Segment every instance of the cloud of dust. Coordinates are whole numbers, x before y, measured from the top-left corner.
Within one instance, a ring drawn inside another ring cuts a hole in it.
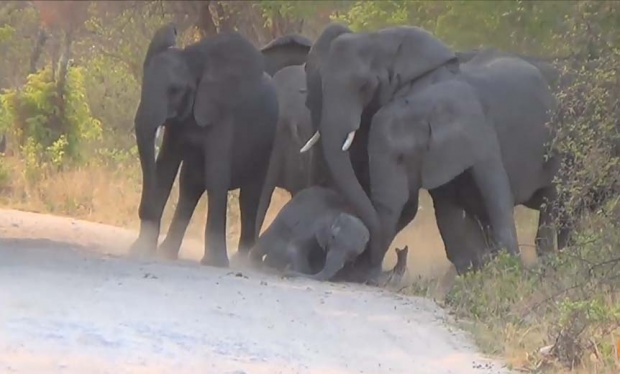
[[[435,221],[433,205],[429,195],[426,191],[422,190],[420,194],[420,201],[418,213],[415,219],[397,235],[384,261],[384,269],[391,269],[396,263],[395,247],[409,246],[408,265],[408,272],[410,276],[428,278],[435,278],[443,276],[452,267],[446,257],[444,247]],[[535,261],[534,241],[538,212],[524,207],[516,207],[515,214],[519,241],[525,264]],[[201,206],[194,215],[191,226],[195,227],[193,235],[186,235],[181,251],[180,257],[199,261],[203,254],[203,240],[205,220],[204,210]],[[276,187],[263,226],[262,232],[270,225],[281,209],[290,199],[289,193]],[[228,241],[229,257],[235,252],[239,238],[238,214],[234,217],[228,217]],[[167,225],[162,225],[162,232],[165,236]],[[238,209],[235,205],[234,209]]]

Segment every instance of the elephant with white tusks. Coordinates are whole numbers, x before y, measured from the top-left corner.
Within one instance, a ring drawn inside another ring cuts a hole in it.
[[[141,98],[135,117],[135,131],[142,171],[143,185],[139,211],[141,224],[139,236],[131,248],[131,253],[142,256],[153,254],[157,246],[162,212],[179,168],[182,162],[179,203],[167,238],[162,247],[165,257],[176,258],[187,225],[197,203],[205,190],[208,194],[208,214],[205,231],[205,252],[201,264],[227,268],[229,261],[226,248],[226,231],[227,195],[229,190],[240,189],[241,231],[239,249],[246,253],[256,240],[255,219],[275,132],[278,113],[277,97],[270,77],[264,70],[264,57],[247,39],[235,32],[219,34],[182,48],[175,47],[176,29],[172,23],[160,28],[155,32],[144,61]],[[154,141],[157,129],[164,126],[164,134],[160,150],[155,158]]]
[[[176,48],[176,27],[172,24],[168,24],[156,30],[145,58],[142,100],[136,116],[136,131],[145,181],[140,208],[141,227],[140,236],[132,246],[132,253],[150,253],[156,245],[162,211],[181,161],[179,200],[167,235],[160,247],[160,255],[169,259],[177,258],[184,234],[197,204],[204,191],[208,191],[209,203],[203,264],[227,267],[228,259],[225,242],[227,191],[240,187],[241,235],[237,255],[246,256],[258,233],[256,219],[258,206],[274,144],[278,113],[278,101],[274,83],[270,76],[287,66],[304,63],[312,42],[301,35],[286,35],[275,39],[259,51],[239,34],[229,33],[218,35],[181,49]],[[152,133],[163,125],[165,129],[163,143],[156,163],[157,179],[153,181],[150,147]]]
[[[276,186],[283,189],[293,197],[300,191],[307,187],[319,185],[324,186],[329,185],[330,181],[322,154],[321,149],[317,147],[305,152],[299,151],[314,132],[310,116],[310,112],[305,105],[306,95],[306,76],[302,64],[284,67],[273,76],[279,103],[279,118],[267,175],[259,206],[257,220],[257,231],[259,233]]]
[[[557,159],[545,157],[553,133],[545,126],[555,105],[549,86],[537,68],[522,59],[503,56],[490,49],[461,64],[455,54],[445,44],[430,33],[418,27],[394,27],[368,33],[354,33],[341,24],[331,24],[325,28],[310,50],[305,67],[308,90],[306,104],[310,110],[313,124],[317,131],[304,149],[320,142],[331,178],[370,232],[369,249],[358,260],[358,265],[368,267],[367,282],[376,283],[386,251],[393,239],[417,214],[419,188],[428,189],[433,199],[437,221],[449,258],[461,273],[478,261],[459,251],[460,236],[470,230],[481,230],[470,222],[474,219],[489,222],[494,242],[514,255],[519,253],[513,211],[516,204],[534,204],[543,197],[553,198],[552,180],[557,168]]]

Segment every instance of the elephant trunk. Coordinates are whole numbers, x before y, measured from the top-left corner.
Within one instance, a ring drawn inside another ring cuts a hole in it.
[[[326,94],[324,98],[320,129],[322,147],[326,163],[332,180],[356,214],[364,223],[369,230],[371,247],[376,243],[381,243],[381,225],[376,211],[371,201],[358,180],[353,168],[349,154],[346,150],[352,141],[350,134],[358,128],[362,112],[362,103],[356,103],[352,105],[342,105],[342,98],[353,96],[349,94],[341,95],[332,95]]]
[[[322,281],[326,281],[330,280],[345,266],[346,262],[346,251],[339,249],[333,248],[328,251],[326,255],[325,264],[322,270],[316,274],[312,276],[315,280]]]
[[[273,147],[269,162],[264,184],[263,185],[256,217],[255,230],[256,236],[259,238],[265,217],[271,201],[273,193],[277,185],[283,163],[283,157],[285,157],[282,148],[282,142],[286,139],[281,139],[280,125],[278,122],[278,127],[275,138],[273,143]]]
[[[143,177],[143,196],[148,196],[142,201],[152,201],[156,187],[155,136],[156,138],[157,129],[165,123],[167,115],[167,104],[165,100],[158,100],[154,95],[156,91],[146,90],[147,94],[144,93],[135,116],[134,128]],[[148,213],[143,210],[149,207],[141,205],[139,214],[141,218],[148,218]]]

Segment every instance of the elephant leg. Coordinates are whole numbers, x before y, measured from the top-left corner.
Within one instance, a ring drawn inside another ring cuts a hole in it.
[[[417,214],[418,209],[419,205],[419,200],[411,200],[406,203],[404,207],[397,225],[395,235],[397,235],[410,223],[411,223]]]
[[[555,234],[554,225],[554,218],[555,190],[553,187],[549,187],[537,192],[535,197],[539,212],[538,223],[535,241],[537,255],[540,257],[553,252],[554,248],[554,238]]]
[[[480,267],[481,263],[475,247],[484,245],[482,230],[472,218],[466,215],[464,210],[449,200],[444,198],[433,196],[433,203],[437,225],[444,244],[447,258],[455,267],[458,274],[463,274],[471,270],[475,270]]]
[[[181,163],[181,153],[175,138],[170,131],[165,131],[161,147],[156,159],[155,168],[156,177],[155,180],[156,184],[153,189],[147,187],[144,180],[139,209],[140,225],[140,229],[138,237],[131,246],[130,253],[137,255],[150,255],[154,253],[157,247],[162,214],[180,165]]]
[[[519,254],[519,250],[516,233],[516,228],[514,220],[514,202],[507,174],[499,157],[494,157],[481,162],[473,166],[472,171],[474,180],[480,191],[490,220],[494,235],[494,238],[500,247],[504,247],[513,255]]]
[[[226,120],[216,126],[210,135],[210,141],[205,145],[205,184],[208,195],[208,213],[205,231],[205,252],[200,264],[218,267],[229,267],[229,260],[227,252],[226,235],[227,214],[228,192],[231,184],[232,144],[232,136],[233,124],[231,120]]]
[[[565,206],[557,207],[557,211],[556,215],[558,218],[557,246],[559,251],[571,246],[574,245],[574,230],[577,219],[583,214],[584,209],[581,205],[574,208],[570,215]]]
[[[229,267],[229,262],[226,244],[227,203],[228,193],[227,189],[220,186],[219,188],[213,188],[208,191],[208,213],[205,231],[205,252],[200,264],[219,267]]]
[[[385,255],[399,228],[405,227],[401,224],[409,218],[415,216],[417,209],[418,196],[420,184],[416,176],[409,173],[401,159],[400,155],[394,155],[390,150],[389,140],[380,135],[370,139],[368,146],[368,152],[370,161],[369,166],[371,201],[376,210],[380,228],[380,235],[371,235],[369,249],[370,253],[368,266],[367,283],[372,284],[377,284],[382,274],[382,265]],[[373,123],[373,126],[381,126],[381,123]]]
[[[402,224],[405,220],[401,218],[413,217],[417,211],[418,205],[418,189],[414,187],[410,193],[410,185],[405,170],[402,170],[398,165],[394,164],[391,171],[386,168],[386,174],[375,179],[375,174],[373,174],[373,182],[377,181],[381,181],[381,186],[372,186],[373,194],[372,201],[376,208],[381,226],[381,236],[378,243],[371,245],[370,270],[371,283],[374,283],[382,273],[382,265],[385,255],[397,233],[403,228]],[[371,237],[371,242],[376,239]],[[405,207],[409,208],[404,212]]]
[[[256,222],[259,204],[261,196],[264,178],[259,178],[260,180],[245,186],[240,189],[239,203],[240,207],[240,213],[241,229],[238,247],[238,254],[246,256],[254,244],[258,235]]]
[[[177,258],[182,241],[197,204],[204,192],[204,187],[203,180],[191,174],[197,171],[185,164],[181,169],[179,185],[180,189],[179,197],[179,201],[174,213],[167,236],[160,246],[160,253],[164,258],[173,260]]]
[[[558,247],[558,251],[570,246],[573,244],[572,234],[572,230],[568,227],[566,227],[567,223],[562,223],[561,227],[559,228],[557,237]]]

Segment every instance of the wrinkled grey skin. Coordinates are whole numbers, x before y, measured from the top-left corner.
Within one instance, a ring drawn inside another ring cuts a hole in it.
[[[227,195],[229,190],[240,188],[241,231],[239,247],[240,251],[247,252],[256,239],[255,220],[259,200],[267,169],[278,116],[277,98],[270,76],[264,72],[263,56],[251,43],[237,33],[220,34],[180,49],[174,47],[176,32],[172,23],[157,29],[149,46],[144,64],[141,100],[135,116],[135,130],[143,177],[143,186],[139,212],[141,223],[139,236],[131,248],[131,253],[138,255],[152,255],[157,245],[162,212],[181,162],[183,162],[180,200],[164,251],[166,257],[176,257],[186,225],[198,200],[204,191],[208,191],[208,214],[205,232],[205,252],[201,264],[223,267],[228,266],[225,231],[226,227]],[[154,140],[157,129],[164,126],[162,145],[156,159],[154,153]],[[193,178],[200,178],[199,182],[190,183]]]
[[[385,183],[375,184],[384,180],[368,171],[369,161],[381,160],[381,156],[370,152],[367,139],[372,120],[374,125],[378,112],[398,99],[424,90],[435,83],[454,78],[460,71],[457,57],[437,39],[417,28],[396,28],[368,34],[352,34],[344,26],[335,24],[327,27],[312,47],[306,65],[308,84],[307,104],[311,111],[314,125],[318,125],[326,160],[336,184],[372,233],[369,255],[370,281],[376,276],[386,250],[393,237],[413,219],[417,210],[417,196],[408,196],[410,191],[418,191],[401,171],[395,174],[407,180],[398,202],[394,199],[390,200]],[[518,253],[513,214],[513,207],[517,199],[524,201],[534,198],[527,193],[539,193],[547,181],[537,177],[543,167],[543,158],[537,159],[526,170],[535,172],[532,176],[513,167],[519,157],[503,152],[499,158],[496,143],[493,158],[489,157],[486,167],[478,166],[475,172],[471,166],[472,159],[456,157],[459,162],[447,168],[428,167],[425,188],[429,188],[437,211],[438,224],[446,247],[458,248],[461,243],[447,235],[452,231],[466,234],[472,229],[480,228],[471,222],[464,223],[454,218],[470,210],[471,216],[490,222],[495,243],[514,254]],[[488,113],[487,122],[495,126],[511,126],[531,119],[510,116],[518,102],[503,95],[505,101],[494,102],[492,96],[503,92],[494,92],[493,85],[479,80],[474,92],[487,95],[479,103]],[[545,139],[541,123],[546,117],[534,109],[536,132],[519,145],[524,149],[542,150]],[[432,153],[437,159],[427,159],[429,165],[438,165],[463,149],[451,145]],[[549,96],[548,88],[540,87],[540,75],[526,78],[525,82],[538,82],[524,88],[532,97]],[[356,135],[348,153],[342,151],[344,140],[350,132],[357,129]],[[457,135],[449,131],[432,136],[427,146],[432,147],[434,138],[441,140],[443,135]],[[458,193],[460,184],[476,191],[477,195]],[[524,183],[515,183],[522,174],[532,183],[521,190]],[[538,103],[547,107],[551,103],[545,99]],[[481,151],[490,147],[492,143],[482,145]],[[382,173],[389,169],[389,164],[385,164]],[[459,176],[457,183],[447,183]],[[529,74],[540,74],[529,69]],[[396,204],[396,210],[388,212]],[[368,198],[372,191],[373,201]],[[532,152],[534,158],[540,153]],[[492,103],[499,109],[493,110]]]
[[[549,84],[552,89],[557,88],[562,81],[560,72],[553,64],[551,60],[534,56],[531,56],[499,50],[491,47],[489,48],[481,48],[464,51],[457,51],[455,53],[460,63],[465,63],[470,61],[479,54],[492,54],[497,57],[503,56],[506,57],[513,57],[522,59],[533,65],[538,69]]]
[[[536,240],[536,249],[539,256],[543,256],[553,251],[554,246],[552,241],[553,231],[552,219],[557,219],[559,226],[555,235],[557,239],[557,249],[561,250],[573,244],[572,239],[572,224],[574,219],[586,211],[594,211],[602,206],[607,196],[616,196],[620,187],[611,184],[600,189],[588,191],[584,191],[584,200],[592,203],[578,205],[574,211],[574,217],[562,213],[563,207],[563,201],[556,196],[556,191],[549,187],[544,195],[532,200],[528,206],[532,209],[541,210],[543,203],[551,204],[551,210],[544,208],[539,219]],[[552,91],[558,93],[570,86],[575,78],[573,74],[562,74],[560,70],[554,63],[562,61],[512,53],[491,48],[484,48],[467,51],[457,52],[457,56],[462,63],[467,62],[479,54],[492,54],[498,57],[505,56],[521,58],[535,66],[541,73],[548,83]],[[493,241],[489,236],[489,230],[488,223],[478,222],[485,232],[477,234],[483,236],[476,239],[484,241],[484,246]],[[569,154],[559,154],[554,151],[556,167],[560,159],[570,164],[570,160],[573,156]],[[549,126],[555,131],[562,126],[560,117],[554,117]],[[555,175],[561,179],[556,183],[562,184],[562,175]],[[618,157],[620,152],[616,152],[614,157]],[[595,68],[594,65],[587,68]]]
[[[458,61],[454,53],[442,42],[426,31],[415,27],[400,27],[383,29],[377,32],[353,34],[340,25],[333,25],[326,28],[309,53],[306,69],[309,89],[307,103],[312,113],[313,121],[318,121],[322,147],[330,173],[336,184],[368,228],[371,234],[369,253],[370,277],[375,278],[379,273],[384,254],[395,234],[414,218],[417,208],[417,195],[402,199],[406,192],[399,191],[403,206],[390,214],[396,217],[396,222],[392,222],[392,217],[387,218],[382,207],[382,188],[375,189],[374,180],[381,180],[364,169],[375,156],[366,147],[370,122],[382,108],[397,99],[420,91],[437,82],[453,77],[458,70]],[[496,241],[514,254],[518,253],[515,228],[512,216],[512,199],[508,179],[501,163],[496,156],[488,167],[477,172],[476,184],[486,191],[482,195],[489,211]],[[430,155],[438,159],[428,159],[424,187],[429,189],[436,188],[450,181],[454,173],[461,173],[470,159],[446,169],[432,168],[432,164],[443,165],[443,160],[451,155],[442,154],[448,148],[438,149]],[[352,131],[356,131],[355,139],[350,147],[351,156],[343,150],[345,141]],[[373,205],[369,197],[371,191],[379,200]],[[410,191],[417,191],[418,187],[412,187]],[[498,152],[497,148],[489,152]],[[407,178],[404,173],[400,178]]]
[[[383,107],[374,117],[369,141],[370,171],[373,189],[372,198],[386,231],[393,238],[398,218],[393,212],[399,212],[407,201],[416,200],[419,187],[429,189],[433,199],[438,226],[445,244],[448,257],[461,274],[471,266],[477,269],[481,261],[462,250],[463,237],[479,231],[470,222],[458,223],[465,213],[484,224],[492,226],[494,210],[488,208],[488,199],[507,187],[512,196],[503,208],[510,211],[513,205],[522,204],[541,211],[540,220],[549,220],[550,210],[540,208],[544,197],[552,197],[554,176],[557,171],[557,157],[545,161],[546,143],[550,141],[552,134],[545,125],[554,106],[554,100],[546,81],[535,67],[521,59],[496,57],[492,53],[486,56],[481,55],[462,65],[460,73]],[[496,185],[502,180],[491,176],[502,174],[502,168],[507,171],[505,186]],[[543,236],[552,243],[553,239],[550,232],[539,232],[539,236]],[[442,179],[437,180],[437,170],[441,170]]]
[[[312,186],[297,193],[280,211],[272,223],[260,237],[250,252],[251,259],[256,263],[263,261],[267,266],[281,270],[287,270],[287,276],[301,276],[323,281],[333,279],[347,264],[351,264],[364,250],[369,238],[369,232],[360,219],[351,214],[340,194],[332,189],[316,186]],[[400,263],[400,273],[404,272],[402,263]]]
[[[326,185],[329,181],[320,150],[318,147],[300,154],[300,150],[314,132],[310,117],[310,112],[305,105],[306,95],[306,78],[303,66],[297,65],[284,67],[273,76],[273,81],[277,91],[279,106],[279,117],[276,135],[265,184],[259,205],[257,221],[257,231],[259,233],[275,187],[283,189],[290,193],[292,197],[298,192],[305,188],[315,185]]]
[[[184,157],[180,175],[180,189],[179,200],[167,235],[160,247],[160,252],[163,257],[170,259],[176,259],[186,230],[197,203],[206,189],[204,181],[205,177],[205,162],[196,149],[185,148],[185,152],[191,157]],[[298,35],[286,35],[275,39],[260,50],[264,61],[264,71],[270,75],[289,65],[304,62],[311,43],[308,39]],[[251,214],[255,210],[257,190],[263,190],[257,184],[250,187],[242,188],[240,197],[242,228],[239,249],[236,253],[237,257],[246,255],[259,232],[255,227],[261,225],[254,224],[256,231],[253,232],[247,229],[255,215]],[[153,39],[152,46],[160,44],[167,45],[171,43],[170,34],[166,34],[160,30]],[[246,111],[245,121],[255,120],[256,111]],[[257,136],[247,137],[243,140],[261,139],[261,137],[270,134],[270,129]],[[267,97],[271,106],[265,106],[265,110],[273,110],[273,98],[270,93]],[[238,163],[239,171],[243,172],[242,163]],[[249,167],[253,167],[251,163],[245,163]],[[251,175],[254,171],[248,171],[247,175]],[[250,209],[250,214],[244,213]],[[248,136],[253,133],[247,132]],[[286,44],[286,48],[281,47]]]

